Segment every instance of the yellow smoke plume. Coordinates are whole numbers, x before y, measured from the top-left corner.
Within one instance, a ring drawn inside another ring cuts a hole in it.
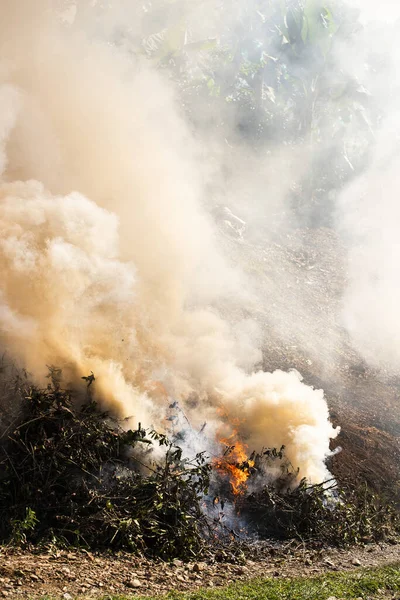
[[[69,383],[93,370],[96,377],[96,395],[103,405],[123,417],[129,416],[147,426],[162,427],[170,398],[179,399],[194,427],[207,419],[211,431],[219,428],[217,407],[223,405],[234,418],[240,417],[239,433],[250,449],[286,444],[288,457],[311,481],[320,481],[327,475],[324,461],[329,452],[329,440],[337,435],[331,424],[323,394],[303,384],[295,372],[264,373],[253,368],[261,354],[248,335],[240,335],[218,311],[218,298],[240,292],[240,279],[218,250],[214,228],[202,206],[203,180],[207,169],[202,152],[192,138],[170,84],[142,59],[129,57],[94,34],[87,35],[82,21],[75,26],[62,21],[50,2],[43,0],[0,1],[0,264],[2,276],[0,292],[0,341],[40,380],[48,363],[62,367]]]

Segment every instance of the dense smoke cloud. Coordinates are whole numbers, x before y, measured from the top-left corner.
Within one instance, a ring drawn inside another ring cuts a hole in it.
[[[207,420],[211,446],[215,430],[220,429],[219,410],[222,405],[237,424],[238,434],[251,449],[286,444],[288,459],[313,481],[321,481],[326,475],[324,460],[329,454],[329,440],[337,435],[330,422],[323,393],[303,384],[297,372],[264,373],[256,370],[261,358],[257,328],[243,313],[252,295],[249,281],[222,255],[212,220],[202,205],[212,167],[206,161],[206,151],[192,138],[168,80],[152,69],[147,61],[108,43],[113,28],[113,9],[105,13],[95,27],[90,20],[90,5],[62,19],[47,1],[0,3],[0,100],[1,110],[0,263],[2,271],[0,306],[1,343],[41,382],[47,363],[61,367],[70,386],[92,370],[96,377],[96,398],[107,408],[144,425],[163,429],[170,399],[179,401],[195,430]]]
[[[351,5],[357,8],[360,12],[361,19],[366,23],[371,22],[384,21],[391,22],[400,16],[400,9],[398,3],[394,0],[383,0],[382,2],[378,2],[375,0],[352,0]]]
[[[398,198],[400,157],[399,133],[400,117],[398,102],[400,95],[398,30],[399,6],[395,3],[363,2],[360,6],[360,17],[364,25],[362,34],[343,50],[341,57],[343,66],[362,83],[371,95],[370,103],[379,118],[375,133],[371,140],[369,160],[361,174],[350,183],[339,197],[336,212],[336,225],[347,246],[347,283],[342,302],[342,321],[350,335],[354,347],[368,363],[390,375],[398,374],[400,356],[397,341],[399,333],[398,305],[400,297],[399,263],[400,249],[398,236],[399,212]]]

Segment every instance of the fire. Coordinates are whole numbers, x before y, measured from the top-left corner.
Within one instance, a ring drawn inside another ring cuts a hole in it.
[[[254,465],[254,461],[248,458],[248,445],[238,440],[238,430],[234,428],[232,432],[228,437],[219,437],[218,442],[226,447],[223,457],[216,457],[213,462],[214,468],[222,474],[228,476],[232,492],[235,496],[243,494],[246,489],[246,483],[251,473],[251,470]],[[228,415],[224,414],[225,418]]]

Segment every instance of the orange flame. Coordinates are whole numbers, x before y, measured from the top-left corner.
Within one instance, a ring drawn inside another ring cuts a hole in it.
[[[251,469],[254,465],[254,461],[248,459],[248,446],[238,439],[238,433],[237,429],[233,429],[232,433],[227,437],[219,437],[218,442],[226,446],[226,450],[223,456],[214,459],[213,464],[214,468],[222,474],[228,476],[233,495],[240,495],[244,493],[246,489],[246,483],[251,473]],[[220,409],[221,416],[228,417]],[[233,426],[239,424],[236,422],[230,424]]]

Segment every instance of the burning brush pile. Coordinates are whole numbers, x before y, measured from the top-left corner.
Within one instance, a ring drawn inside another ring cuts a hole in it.
[[[298,473],[285,457],[285,449],[264,449],[261,453],[248,455],[248,450],[234,435],[220,442],[226,449],[218,458],[199,453],[191,460],[184,458],[180,446],[165,436],[138,426],[137,430],[127,429],[98,408],[92,397],[93,375],[87,377],[87,397],[79,407],[72,394],[61,387],[61,372],[52,368],[49,374],[49,385],[42,390],[17,377],[14,393],[20,400],[19,415],[4,413],[0,453],[0,538],[3,543],[23,544],[52,542],[62,545],[77,545],[93,549],[123,549],[165,559],[219,556],[237,558],[254,540],[295,538],[334,545],[381,539],[399,529],[400,524],[394,509],[388,504],[383,505],[366,489],[354,491],[340,490],[334,481],[310,486],[305,479],[298,481]]]

